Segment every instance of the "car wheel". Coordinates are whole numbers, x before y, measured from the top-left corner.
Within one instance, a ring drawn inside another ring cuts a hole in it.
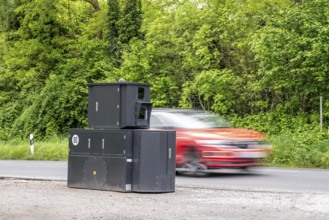
[[[201,162],[196,150],[193,148],[191,148],[186,151],[186,159],[185,163],[181,166],[181,169],[180,174],[186,175],[199,176],[203,176],[207,175],[206,169],[207,171],[207,166]]]

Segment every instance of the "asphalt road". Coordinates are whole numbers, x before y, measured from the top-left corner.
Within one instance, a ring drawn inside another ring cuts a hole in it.
[[[175,193],[122,193],[107,191],[68,188],[66,183],[67,175],[67,162],[39,161],[0,161],[0,220],[20,219],[29,220],[85,219],[136,220],[165,220],[169,219],[186,220],[197,220],[201,219],[210,220],[232,219],[237,220],[291,219],[306,220],[310,219],[327,220],[329,215],[329,170],[309,169],[295,169],[273,168],[266,167],[248,172],[233,170],[226,170],[204,177],[197,177],[177,176]]]
[[[234,189],[241,190],[248,190],[282,192],[320,192],[329,193],[329,170],[313,169],[297,169],[277,168],[264,167],[260,168],[257,168],[250,171],[230,170],[223,170],[205,177],[176,176],[176,186],[197,186],[203,188]],[[0,177],[7,177],[27,179],[52,180],[58,180],[67,181],[67,162],[63,161],[31,161],[9,160],[0,160]]]

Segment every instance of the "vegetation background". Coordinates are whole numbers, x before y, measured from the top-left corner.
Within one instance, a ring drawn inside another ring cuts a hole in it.
[[[124,77],[128,81],[151,83],[151,100],[154,107],[200,108],[222,114],[237,126],[259,130],[267,134],[274,146],[270,161],[274,165],[329,168],[329,136],[328,132],[329,114],[329,0],[116,0],[0,0],[0,158],[49,159],[48,155],[37,157],[47,150],[51,153],[51,147],[42,147],[52,142],[64,152],[53,159],[63,159],[67,157],[64,138],[70,128],[87,126],[87,82],[112,82]],[[43,143],[36,151],[36,155],[31,156],[22,143],[27,142],[30,132],[36,137],[36,142]],[[323,96],[323,131],[319,130],[319,97]]]

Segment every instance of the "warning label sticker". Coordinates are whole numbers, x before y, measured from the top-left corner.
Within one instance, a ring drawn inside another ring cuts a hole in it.
[[[75,134],[75,135],[72,136],[72,143],[75,147],[76,146],[79,144],[79,136]]]

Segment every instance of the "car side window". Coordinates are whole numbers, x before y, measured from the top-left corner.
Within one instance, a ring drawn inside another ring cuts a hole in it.
[[[164,128],[164,126],[162,122],[155,116],[151,114],[150,121],[150,127],[153,128]]]

